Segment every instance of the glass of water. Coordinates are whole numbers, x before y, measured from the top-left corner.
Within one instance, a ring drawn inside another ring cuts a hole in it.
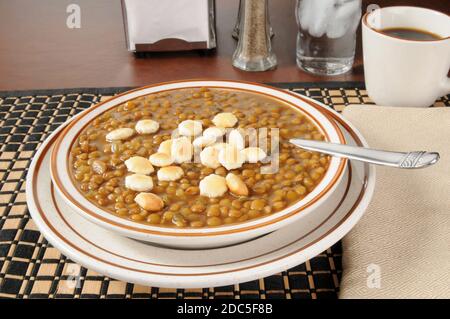
[[[356,44],[356,31],[359,25],[361,14],[361,0],[297,0],[296,7],[296,17],[299,30],[297,38],[297,64],[300,68],[312,73],[322,75],[335,75],[342,74],[349,71],[352,67],[354,60]]]

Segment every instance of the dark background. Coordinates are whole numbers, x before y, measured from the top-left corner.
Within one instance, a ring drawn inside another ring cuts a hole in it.
[[[200,77],[238,79],[262,82],[286,82],[363,81],[363,73],[359,35],[357,57],[354,68],[350,73],[336,77],[319,77],[308,74],[298,69],[295,63],[295,47],[297,28],[294,14],[295,0],[270,0],[270,15],[275,34],[273,41],[274,49],[280,63],[276,70],[260,73],[251,73],[238,70],[231,66],[231,57],[236,44],[230,35],[236,19],[238,0],[216,0],[216,17],[218,44],[216,51],[204,57],[195,52],[162,54],[146,58],[138,58],[126,51],[120,0],[0,0],[0,91],[10,90],[87,87],[138,86],[169,80]],[[431,8],[450,14],[449,0],[409,1],[395,0],[383,1],[363,1],[365,11],[368,4],[375,3],[381,6],[402,5],[413,5]],[[81,8],[81,29],[67,29],[66,24],[66,6],[71,3],[79,4]]]

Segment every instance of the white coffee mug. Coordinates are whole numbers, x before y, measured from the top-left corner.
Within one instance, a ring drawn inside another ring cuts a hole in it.
[[[362,20],[365,82],[369,97],[378,105],[413,107],[427,107],[433,104],[436,99],[450,93],[450,80],[448,76],[450,65],[450,17],[443,13],[428,9],[416,7],[399,6],[380,8],[366,14]],[[440,36],[440,39],[432,40],[408,40],[388,35],[379,31],[392,28],[412,28],[427,31]]]

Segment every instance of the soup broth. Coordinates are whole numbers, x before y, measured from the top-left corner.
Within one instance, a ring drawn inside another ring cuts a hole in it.
[[[326,139],[320,129],[304,114],[280,101],[252,93],[214,88],[195,88],[174,90],[150,95],[129,101],[100,115],[81,131],[71,150],[70,167],[73,181],[80,191],[91,202],[112,214],[138,222],[167,227],[210,227],[243,222],[278,212],[304,198],[319,184],[328,169],[330,158],[326,155],[302,150],[289,143],[289,139],[294,137],[318,140]],[[249,147],[249,140],[239,140],[238,130],[248,128],[279,128],[279,169],[269,174],[262,173],[264,155],[272,155],[259,152],[245,152]],[[195,141],[208,132],[222,134],[220,125],[234,131],[235,143],[231,146],[205,138],[198,140],[205,142],[202,152],[209,146],[211,152],[196,162],[185,156],[181,157],[174,145],[173,131],[178,129],[180,133],[193,136],[183,137],[183,142]],[[221,150],[236,149],[240,152],[232,166],[222,165]],[[242,159],[239,154],[246,154]]]

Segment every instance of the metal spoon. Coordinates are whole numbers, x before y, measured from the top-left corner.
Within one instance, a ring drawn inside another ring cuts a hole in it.
[[[319,152],[339,157],[347,158],[370,163],[375,164],[400,168],[405,169],[414,169],[427,167],[436,163],[440,157],[439,153],[435,152],[416,151],[410,152],[396,152],[372,149],[347,145],[301,139],[291,139],[289,142],[303,149]]]

